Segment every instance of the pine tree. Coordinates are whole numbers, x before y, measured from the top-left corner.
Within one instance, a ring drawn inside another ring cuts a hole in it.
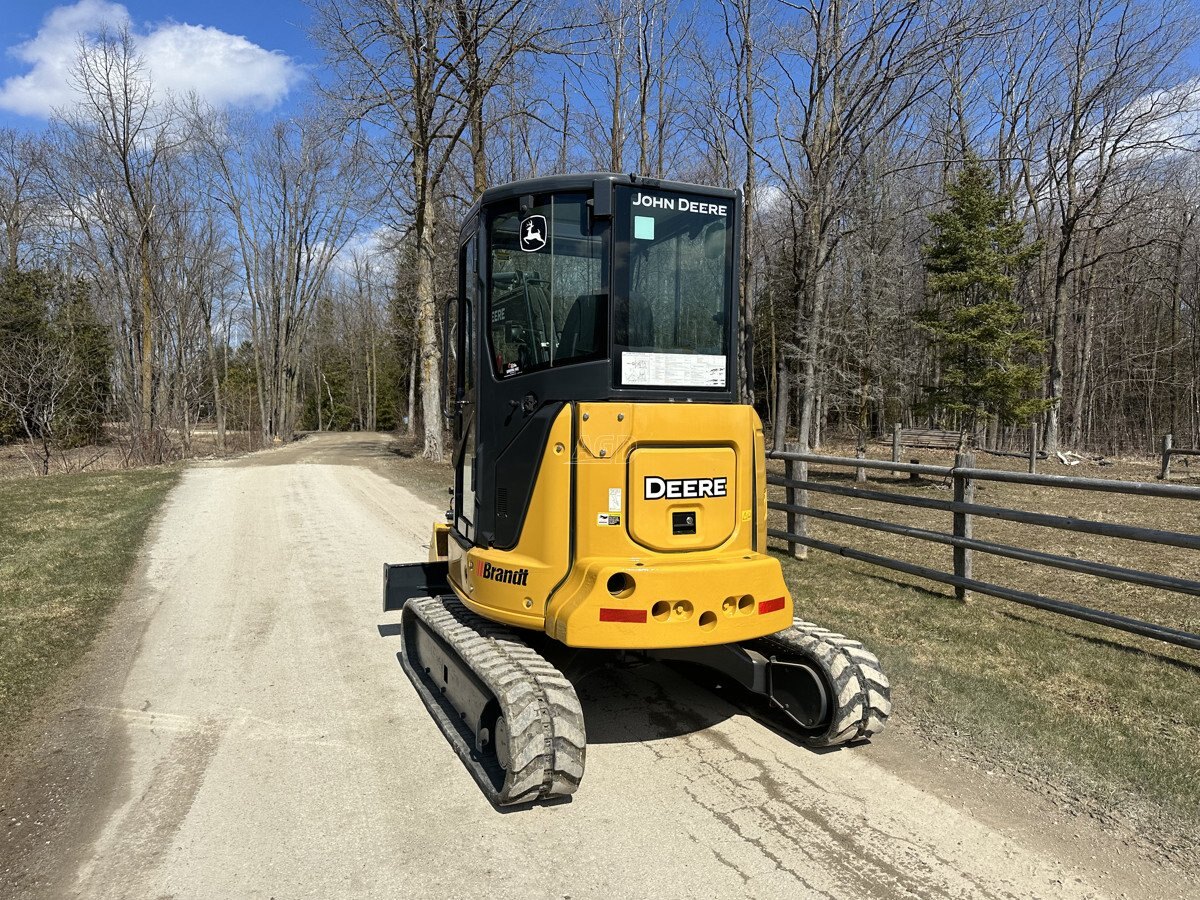
[[[1015,279],[1039,252],[1039,245],[1024,243],[1024,226],[1008,215],[1008,198],[995,193],[991,174],[977,157],[969,155],[957,180],[946,187],[950,206],[929,216],[934,230],[934,242],[922,248],[931,304],[919,317],[919,323],[933,339],[940,364],[940,381],[926,389],[932,407],[951,413],[962,431],[972,433],[991,418],[1005,425],[1026,421],[1047,407],[1039,397],[1045,370],[1034,362],[1044,352],[1044,341],[1024,323],[1023,311],[1014,298]]]

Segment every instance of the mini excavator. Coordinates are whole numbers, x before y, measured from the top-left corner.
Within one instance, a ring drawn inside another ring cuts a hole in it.
[[[384,610],[401,610],[402,665],[434,719],[490,800],[499,807],[554,799],[574,793],[584,772],[586,729],[571,675],[598,653],[702,666],[780,719],[795,738],[818,748],[858,742],[880,731],[890,712],[890,688],[876,657],[855,641],[798,619],[778,561],[767,554],[767,483],[763,426],[753,408],[738,402],[738,265],[742,203],[735,191],[626,175],[599,173],[538,178],[491,188],[471,207],[459,234],[457,298],[446,309],[447,358],[456,368],[444,411],[454,424],[454,486],[446,523],[434,523],[428,562],[385,566]]]

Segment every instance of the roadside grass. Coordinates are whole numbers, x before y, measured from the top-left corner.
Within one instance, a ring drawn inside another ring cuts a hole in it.
[[[0,480],[0,736],[15,730],[48,687],[81,656],[103,624],[104,617],[121,594],[149,524],[180,472],[176,467],[111,472]]]
[[[880,656],[893,681],[897,718],[989,765],[1033,775],[1102,815],[1124,810],[1180,836],[1200,821],[1200,653],[981,595],[959,604],[951,588],[813,549],[806,560],[782,559],[799,615],[862,640]],[[1195,598],[975,553],[975,577],[1192,631],[1200,631],[1200,612]],[[1195,533],[1200,530],[1200,503],[990,483],[976,495],[980,503]],[[975,537],[1059,554],[1196,579],[1200,572],[1200,553],[1183,549],[976,518]],[[916,540],[809,518],[808,533],[821,539],[951,571],[951,548]],[[812,492],[807,502],[816,507],[944,531],[950,530],[950,514]],[[949,500],[948,487],[933,479],[916,484],[879,472],[866,487]],[[815,467],[809,477],[852,486],[852,473]],[[784,527],[784,514],[772,511],[772,527]],[[1150,479],[1136,468],[1121,477]],[[783,489],[771,488],[772,498],[782,499]]]
[[[451,499],[448,490],[454,483],[454,469],[450,463],[429,460],[422,457],[422,444],[419,437],[392,434],[388,449],[390,456],[389,471],[398,477],[403,484],[418,497],[441,508],[445,508],[450,505]]]

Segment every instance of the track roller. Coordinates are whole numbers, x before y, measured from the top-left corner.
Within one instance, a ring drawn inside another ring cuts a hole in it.
[[[805,743],[811,746],[830,747],[864,740],[881,731],[891,712],[890,685],[876,656],[864,648],[861,643],[808,622],[796,620],[792,628],[745,644],[772,661],[772,673],[782,664],[803,664],[816,670],[827,696],[826,711],[814,721],[802,722]],[[784,704],[777,692],[771,699],[777,707]]]
[[[882,730],[891,712],[890,685],[876,657],[858,642],[805,621],[795,620],[792,628],[761,638],[739,643],[688,648],[648,651],[646,655],[657,660],[698,665],[716,672],[750,694],[767,699],[774,717],[783,721],[792,737],[809,746],[830,747],[868,739]]]
[[[402,625],[404,648],[400,662],[437,723],[491,802],[501,807],[569,796],[577,789],[584,771],[586,739],[582,710],[572,683],[514,631],[476,615],[453,596],[413,598],[403,606]]]

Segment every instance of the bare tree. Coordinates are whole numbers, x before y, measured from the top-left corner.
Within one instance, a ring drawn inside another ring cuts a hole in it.
[[[800,214],[795,231],[799,296],[796,310],[795,349],[802,381],[799,438],[803,446],[810,446],[820,390],[818,378],[825,333],[829,264],[842,235],[841,222],[863,156],[894,135],[898,124],[915,113],[917,103],[931,92],[934,63],[972,29],[966,10],[955,1],[919,0],[882,4],[861,0],[808,0],[793,5],[798,15],[786,31],[774,59],[784,85],[776,101],[778,149],[771,166]],[[786,365],[780,370],[774,438],[777,447],[784,441],[791,371]]]
[[[445,455],[442,423],[439,330],[436,304],[437,218],[439,195],[456,148],[470,123],[458,73],[462,67],[462,51],[450,29],[453,0],[321,0],[317,9],[319,23],[315,38],[325,48],[337,82],[331,90],[341,103],[348,120],[366,122],[378,129],[372,145],[380,173],[386,173],[393,204],[399,213],[398,230],[411,231],[415,245],[415,288],[421,364],[420,373],[425,457],[439,459]]]
[[[265,439],[289,439],[295,429],[301,369],[300,356],[318,300],[326,286],[332,265],[354,231],[360,214],[366,168],[354,137],[329,128],[326,118],[318,114],[258,127],[250,118],[211,114],[191,116],[192,124],[206,147],[211,168],[218,174],[215,193],[227,211],[236,238],[244,288],[250,302],[250,315],[262,433]]]
[[[1053,50],[1037,89],[1037,103],[1028,137],[1024,175],[1029,200],[1051,218],[1038,228],[1052,247],[1052,266],[1047,286],[1050,310],[1048,398],[1054,403],[1046,417],[1045,448],[1052,452],[1059,449],[1067,338],[1069,289],[1074,274],[1096,263],[1095,252],[1111,254],[1111,246],[1090,253],[1082,245],[1089,230],[1102,231],[1123,214],[1117,208],[1101,206],[1120,174],[1129,165],[1142,166],[1152,158],[1190,146],[1197,130],[1193,120],[1197,105],[1194,87],[1180,86],[1179,59],[1196,38],[1196,19],[1175,4],[1135,2],[1131,0],[1074,0],[1049,7],[1038,23]]]
[[[117,305],[112,314],[120,356],[121,381],[137,455],[148,462],[163,459],[164,440],[156,415],[155,394],[158,360],[156,321],[163,311],[156,278],[154,218],[160,194],[162,161],[176,149],[178,139],[170,109],[156,102],[145,65],[128,30],[104,32],[93,41],[80,41],[73,79],[81,102],[61,115],[61,159],[65,163],[55,185],[57,199],[73,218],[84,250],[96,272],[108,283],[106,293]]]
[[[487,184],[485,104],[490,93],[507,78],[518,54],[542,43],[549,33],[533,5],[507,0],[318,0],[316,38],[326,51],[336,79],[332,90],[349,120],[366,123],[374,129],[372,145],[398,215],[397,230],[411,233],[415,246],[417,323],[420,339],[422,414],[424,426],[424,456],[440,459],[444,454],[441,402],[440,353],[436,307],[439,215],[458,146],[467,133],[471,137],[473,189],[479,191]]]
[[[26,438],[31,465],[38,474],[49,475],[50,463],[60,443],[65,421],[69,421],[76,411],[76,406],[85,396],[82,370],[77,365],[69,347],[41,336],[8,340],[0,353],[0,406],[8,409],[18,423]]]
[[[32,231],[38,224],[44,224],[48,212],[49,192],[47,181],[48,146],[43,136],[20,133],[10,127],[0,128],[0,225],[4,232],[5,261],[9,269],[16,269],[22,264]]]

